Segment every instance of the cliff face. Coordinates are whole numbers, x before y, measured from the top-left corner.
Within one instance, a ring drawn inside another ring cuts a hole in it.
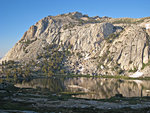
[[[149,55],[148,53],[149,49],[149,41],[147,37],[146,32],[141,28],[137,26],[133,25],[133,26],[128,27],[124,29],[124,30],[118,37],[118,38],[113,41],[112,44],[109,45],[108,51],[110,51],[110,57],[112,57],[111,63],[113,61],[118,63],[122,69],[126,70],[130,69],[134,69],[134,67],[138,67],[136,68],[141,69],[143,63],[148,63],[148,59]]]
[[[38,22],[34,25],[30,27],[28,31],[24,33],[24,34],[20,41],[16,43],[16,44],[5,56],[1,61],[7,61],[12,60],[22,62],[26,62],[32,60],[39,62],[37,58],[38,54],[44,54],[45,50],[44,48],[50,45],[54,45],[54,44],[58,46],[62,45],[59,51],[66,49],[70,51],[73,54],[69,57],[62,63],[67,67],[66,70],[71,73],[92,74],[107,74],[111,75],[120,74],[124,74],[129,71],[134,70],[140,70],[143,68],[143,64],[147,64],[149,60],[149,28],[145,30],[145,25],[149,22],[149,18],[143,19],[134,20],[133,23],[122,23],[116,24],[117,18],[116,20],[111,18],[105,17],[102,18],[98,17],[89,17],[77,12],[73,12],[75,13],[71,13],[55,16],[49,16],[44,18]]]

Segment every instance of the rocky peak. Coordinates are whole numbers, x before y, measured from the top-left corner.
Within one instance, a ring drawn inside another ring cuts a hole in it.
[[[78,12],[72,12],[71,15],[77,18],[79,18],[83,17],[82,13]]]
[[[6,60],[7,61],[12,60],[20,62],[24,62],[33,60],[36,62],[42,62],[42,59],[37,59],[37,56],[46,54],[46,47],[55,45],[56,47],[60,47],[58,51],[69,50],[73,55],[69,57],[63,62],[66,67],[67,71],[73,73],[88,74],[105,74],[114,75],[123,72],[127,72],[130,70],[142,70],[143,64],[147,64],[149,60],[149,38],[146,30],[142,26],[128,23],[128,25],[114,24],[111,23],[116,22],[116,23],[131,20],[126,18],[124,19],[113,19],[105,17],[101,18],[97,16],[95,17],[90,17],[86,16],[81,13],[77,12],[72,12],[74,13],[69,13],[61,15],[53,16],[49,16],[42,19],[35,24],[30,27],[28,31],[26,31],[20,41],[6,54],[4,58],[1,59],[1,62]],[[145,27],[149,30],[149,24]],[[49,50],[50,55],[52,50]]]

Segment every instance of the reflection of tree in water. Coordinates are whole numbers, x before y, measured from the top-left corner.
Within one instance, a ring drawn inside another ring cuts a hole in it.
[[[30,86],[32,88],[42,88],[50,90],[52,92],[60,92],[64,91],[64,86],[63,79],[57,78],[38,78],[40,79],[35,79],[28,81],[22,81],[22,83],[20,85],[28,87],[26,86]]]
[[[61,79],[56,78],[54,79],[44,79],[40,82],[42,83],[40,84],[45,83],[44,86],[44,88],[48,88],[51,92],[60,92],[64,91],[64,88],[63,81],[59,80]]]

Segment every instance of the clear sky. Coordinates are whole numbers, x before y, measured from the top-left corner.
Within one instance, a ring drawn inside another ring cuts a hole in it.
[[[8,50],[13,47],[18,40],[23,36],[24,32],[28,30],[30,26],[34,24],[41,19],[49,15],[54,15],[77,11],[90,16],[95,16],[97,15],[101,17],[104,16],[115,17],[113,18],[122,17],[130,17],[134,18],[145,17],[150,16],[150,0],[0,0],[0,57],[7,53]]]

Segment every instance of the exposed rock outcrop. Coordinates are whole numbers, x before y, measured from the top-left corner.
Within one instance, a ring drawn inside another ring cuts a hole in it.
[[[112,58],[120,65],[123,70],[127,70],[136,68],[140,70],[142,68],[142,64],[144,63],[148,63],[149,53],[148,55],[149,47],[149,41],[144,30],[143,29],[139,27],[134,25],[135,26],[133,26],[126,28],[125,29],[121,34],[112,44],[112,45],[109,50],[111,54],[111,55],[115,56]]]
[[[138,23],[142,20],[143,21],[144,19],[139,20],[126,18],[121,19],[104,18],[96,17],[90,17],[86,15],[82,15],[81,13],[77,12],[70,13],[56,16],[49,16],[44,18],[38,22],[34,25],[30,27],[28,31],[24,33],[23,37],[21,39],[5,56],[1,61],[7,61],[12,60],[22,62],[33,60],[38,61],[36,57],[40,54],[44,54],[44,48],[49,45],[56,44],[57,46],[64,45],[58,50],[61,51],[64,49],[68,49],[73,54],[67,58],[64,64],[67,67],[66,70],[71,73],[92,74],[107,74],[111,75],[122,74],[126,74],[130,71],[134,70],[134,71],[142,69],[143,65],[148,63],[149,59],[149,29],[144,30],[144,24],[136,25]],[[121,22],[127,20],[131,23],[126,23],[118,24],[117,21]],[[115,23],[114,25],[111,23]]]

